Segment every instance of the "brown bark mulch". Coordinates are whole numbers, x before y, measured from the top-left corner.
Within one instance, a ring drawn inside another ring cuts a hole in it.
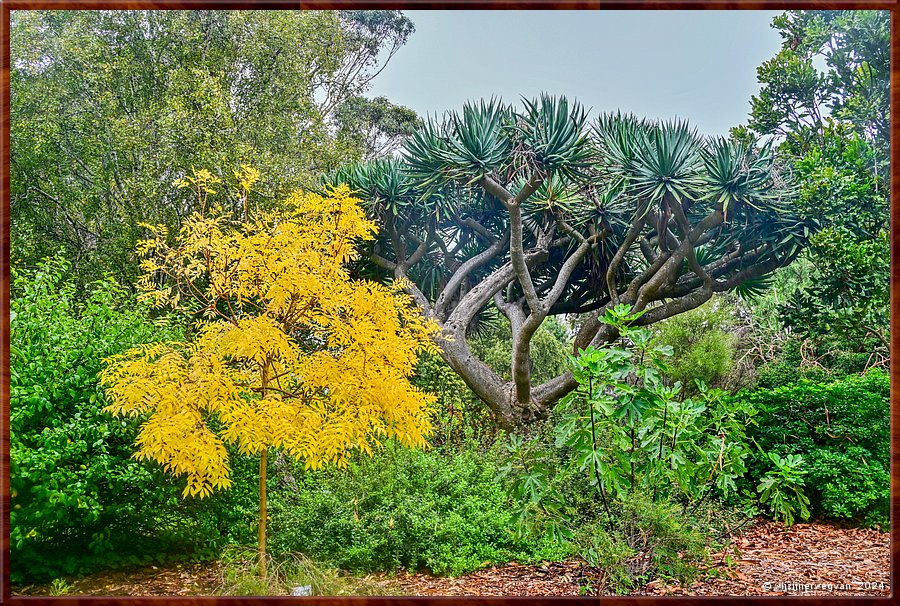
[[[728,550],[715,555],[714,565],[694,584],[684,587],[657,579],[630,595],[890,595],[890,534],[870,529],[847,528],[823,523],[796,524],[789,528],[776,523],[765,521],[734,538]],[[394,575],[370,575],[366,580],[381,585],[385,595],[462,596],[569,596],[604,593],[602,572],[593,571],[577,561],[531,565],[509,564],[490,568],[454,578],[404,572]],[[217,563],[159,567],[153,566],[130,572],[108,572],[94,575],[72,582],[69,595],[183,596],[216,594],[221,586],[221,571]],[[13,595],[47,595],[50,586],[13,587]]]
[[[730,550],[714,555],[714,565],[694,584],[684,587],[658,580],[634,591],[630,595],[731,595],[736,596],[761,595],[890,595],[890,534],[871,529],[844,528],[822,523],[796,524],[789,528],[777,523],[765,521],[734,538]],[[533,566],[510,564],[487,569],[456,578],[434,577],[429,575],[402,573],[392,578],[405,593],[413,595],[480,596],[557,596],[605,593],[602,575],[574,561]]]
[[[221,571],[218,563],[204,563],[202,564],[180,564],[160,566],[149,566],[134,570],[110,571],[94,574],[72,582],[66,595],[105,596],[191,596],[214,595],[221,584]],[[12,595],[50,595],[51,585],[12,587]]]
[[[458,577],[438,577],[426,574],[402,572],[389,579],[406,595],[438,596],[576,596],[581,594],[582,562],[549,562],[539,566],[512,563],[489,568]]]
[[[890,595],[890,534],[872,529],[844,528],[836,525],[817,523],[803,523],[787,528],[780,524],[765,522],[734,538],[733,545],[737,553],[717,553],[718,566],[713,567],[714,577],[685,588],[671,587],[659,582],[652,583],[637,594],[646,595],[834,595]],[[725,565],[725,558],[730,555],[735,563],[730,567]]]

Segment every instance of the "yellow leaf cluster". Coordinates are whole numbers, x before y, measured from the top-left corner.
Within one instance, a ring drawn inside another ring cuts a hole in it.
[[[344,464],[353,449],[368,452],[387,436],[410,446],[423,446],[431,428],[429,417],[433,397],[408,383],[421,349],[433,349],[437,325],[424,319],[398,284],[391,287],[350,278],[346,264],[357,256],[357,242],[374,237],[375,226],[365,218],[359,202],[345,186],[321,194],[300,192],[292,195],[279,211],[262,214],[238,224],[217,206],[186,219],[173,246],[164,228],[151,228],[152,237],[140,245],[143,274],[139,282],[144,296],[158,305],[200,311],[204,319],[193,342],[146,345],[109,359],[101,378],[111,402],[107,409],[115,415],[139,415],[146,419],[139,432],[137,456],[160,462],[170,473],[187,476],[186,495],[205,496],[230,484],[226,444],[233,444],[244,454],[277,448],[315,468],[329,462]],[[244,168],[250,186],[259,175]],[[197,195],[207,195],[201,184]]]
[[[239,181],[240,190],[245,194],[249,193],[252,187],[260,178],[260,171],[250,165],[242,164],[240,171],[234,171],[235,176]]]

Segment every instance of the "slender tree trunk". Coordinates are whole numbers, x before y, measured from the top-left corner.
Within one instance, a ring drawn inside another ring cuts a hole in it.
[[[260,513],[258,528],[258,547],[259,569],[260,578],[264,581],[267,577],[266,538],[267,506],[267,459],[268,449],[264,448],[261,453],[260,458],[259,481],[259,491]],[[269,377],[268,372],[269,368],[268,363],[268,359],[261,367],[261,377],[262,397],[266,396]]]
[[[605,490],[598,463],[596,459],[597,443],[595,418],[595,414],[593,404],[593,393],[592,378],[589,376],[589,389],[587,402],[590,414],[592,445],[593,452],[592,455],[592,461],[594,468],[594,473],[596,482],[599,489],[605,511],[607,515],[607,526],[611,525],[612,519]]]
[[[259,570],[260,578],[264,580],[267,578],[266,555],[266,532],[267,510],[266,476],[267,458],[267,450],[263,450],[260,458],[259,487],[260,513],[258,529],[258,544]]]
[[[635,466],[634,455],[636,448],[636,440],[634,420],[629,414],[629,418],[631,441],[631,449],[629,454],[630,462],[630,489],[634,491],[635,475]]]

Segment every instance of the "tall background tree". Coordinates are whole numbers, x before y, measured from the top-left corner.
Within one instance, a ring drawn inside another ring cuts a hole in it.
[[[399,11],[15,11],[11,21],[11,223],[13,264],[32,266],[41,258],[62,249],[78,275],[89,278],[110,270],[125,285],[136,279],[135,243],[142,237],[139,222],[162,223],[174,228],[194,209],[195,201],[171,185],[193,167],[217,167],[220,178],[236,186],[234,173],[243,163],[266,167],[271,178],[259,184],[259,202],[272,204],[294,188],[312,183],[314,176],[350,159],[373,153],[369,143],[397,140],[415,115],[384,100],[369,101],[361,97],[370,82],[414,30],[412,22]]]
[[[545,95],[516,109],[496,100],[469,103],[440,122],[430,121],[407,141],[403,161],[392,159],[344,167],[326,179],[357,189],[382,229],[368,252],[371,263],[393,279],[410,279],[409,290],[424,313],[441,324],[448,339],[441,344],[444,358],[506,426],[545,416],[551,405],[577,385],[569,371],[535,386],[532,379],[531,346],[538,329],[550,316],[591,312],[575,338],[576,348],[607,343],[618,336],[613,327],[596,320],[601,311],[622,303],[643,314],[636,323],[647,325],[697,307],[717,292],[729,291],[791,262],[800,253],[810,231],[792,204],[768,145],[702,137],[681,121],[658,123],[621,115],[605,115],[590,125],[580,104]],[[510,326],[512,352],[509,381],[474,355],[465,338],[481,317],[494,309]]]
[[[886,361],[888,354],[889,306],[889,75],[890,21],[888,11],[790,11],[775,18],[772,25],[784,39],[781,51],[757,70],[762,91],[751,99],[751,115],[747,126],[733,129],[735,139],[755,134],[779,136],[778,153],[793,170],[798,184],[797,202],[804,213],[825,229],[817,233],[792,274],[787,275],[776,302],[783,325],[814,342],[817,358],[836,348],[866,353],[866,364]]]

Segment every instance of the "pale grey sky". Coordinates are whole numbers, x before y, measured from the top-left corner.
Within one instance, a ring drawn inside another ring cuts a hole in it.
[[[778,11],[404,11],[416,24],[416,31],[375,81],[367,96],[382,95],[423,115],[459,108],[468,99],[499,95],[507,102],[518,102],[521,95],[532,97],[543,91],[575,97],[591,110],[591,116],[619,109],[652,118],[685,117],[704,134],[727,134],[728,129],[747,120],[750,96],[758,91],[756,68],[779,51],[781,38],[769,25]]]

